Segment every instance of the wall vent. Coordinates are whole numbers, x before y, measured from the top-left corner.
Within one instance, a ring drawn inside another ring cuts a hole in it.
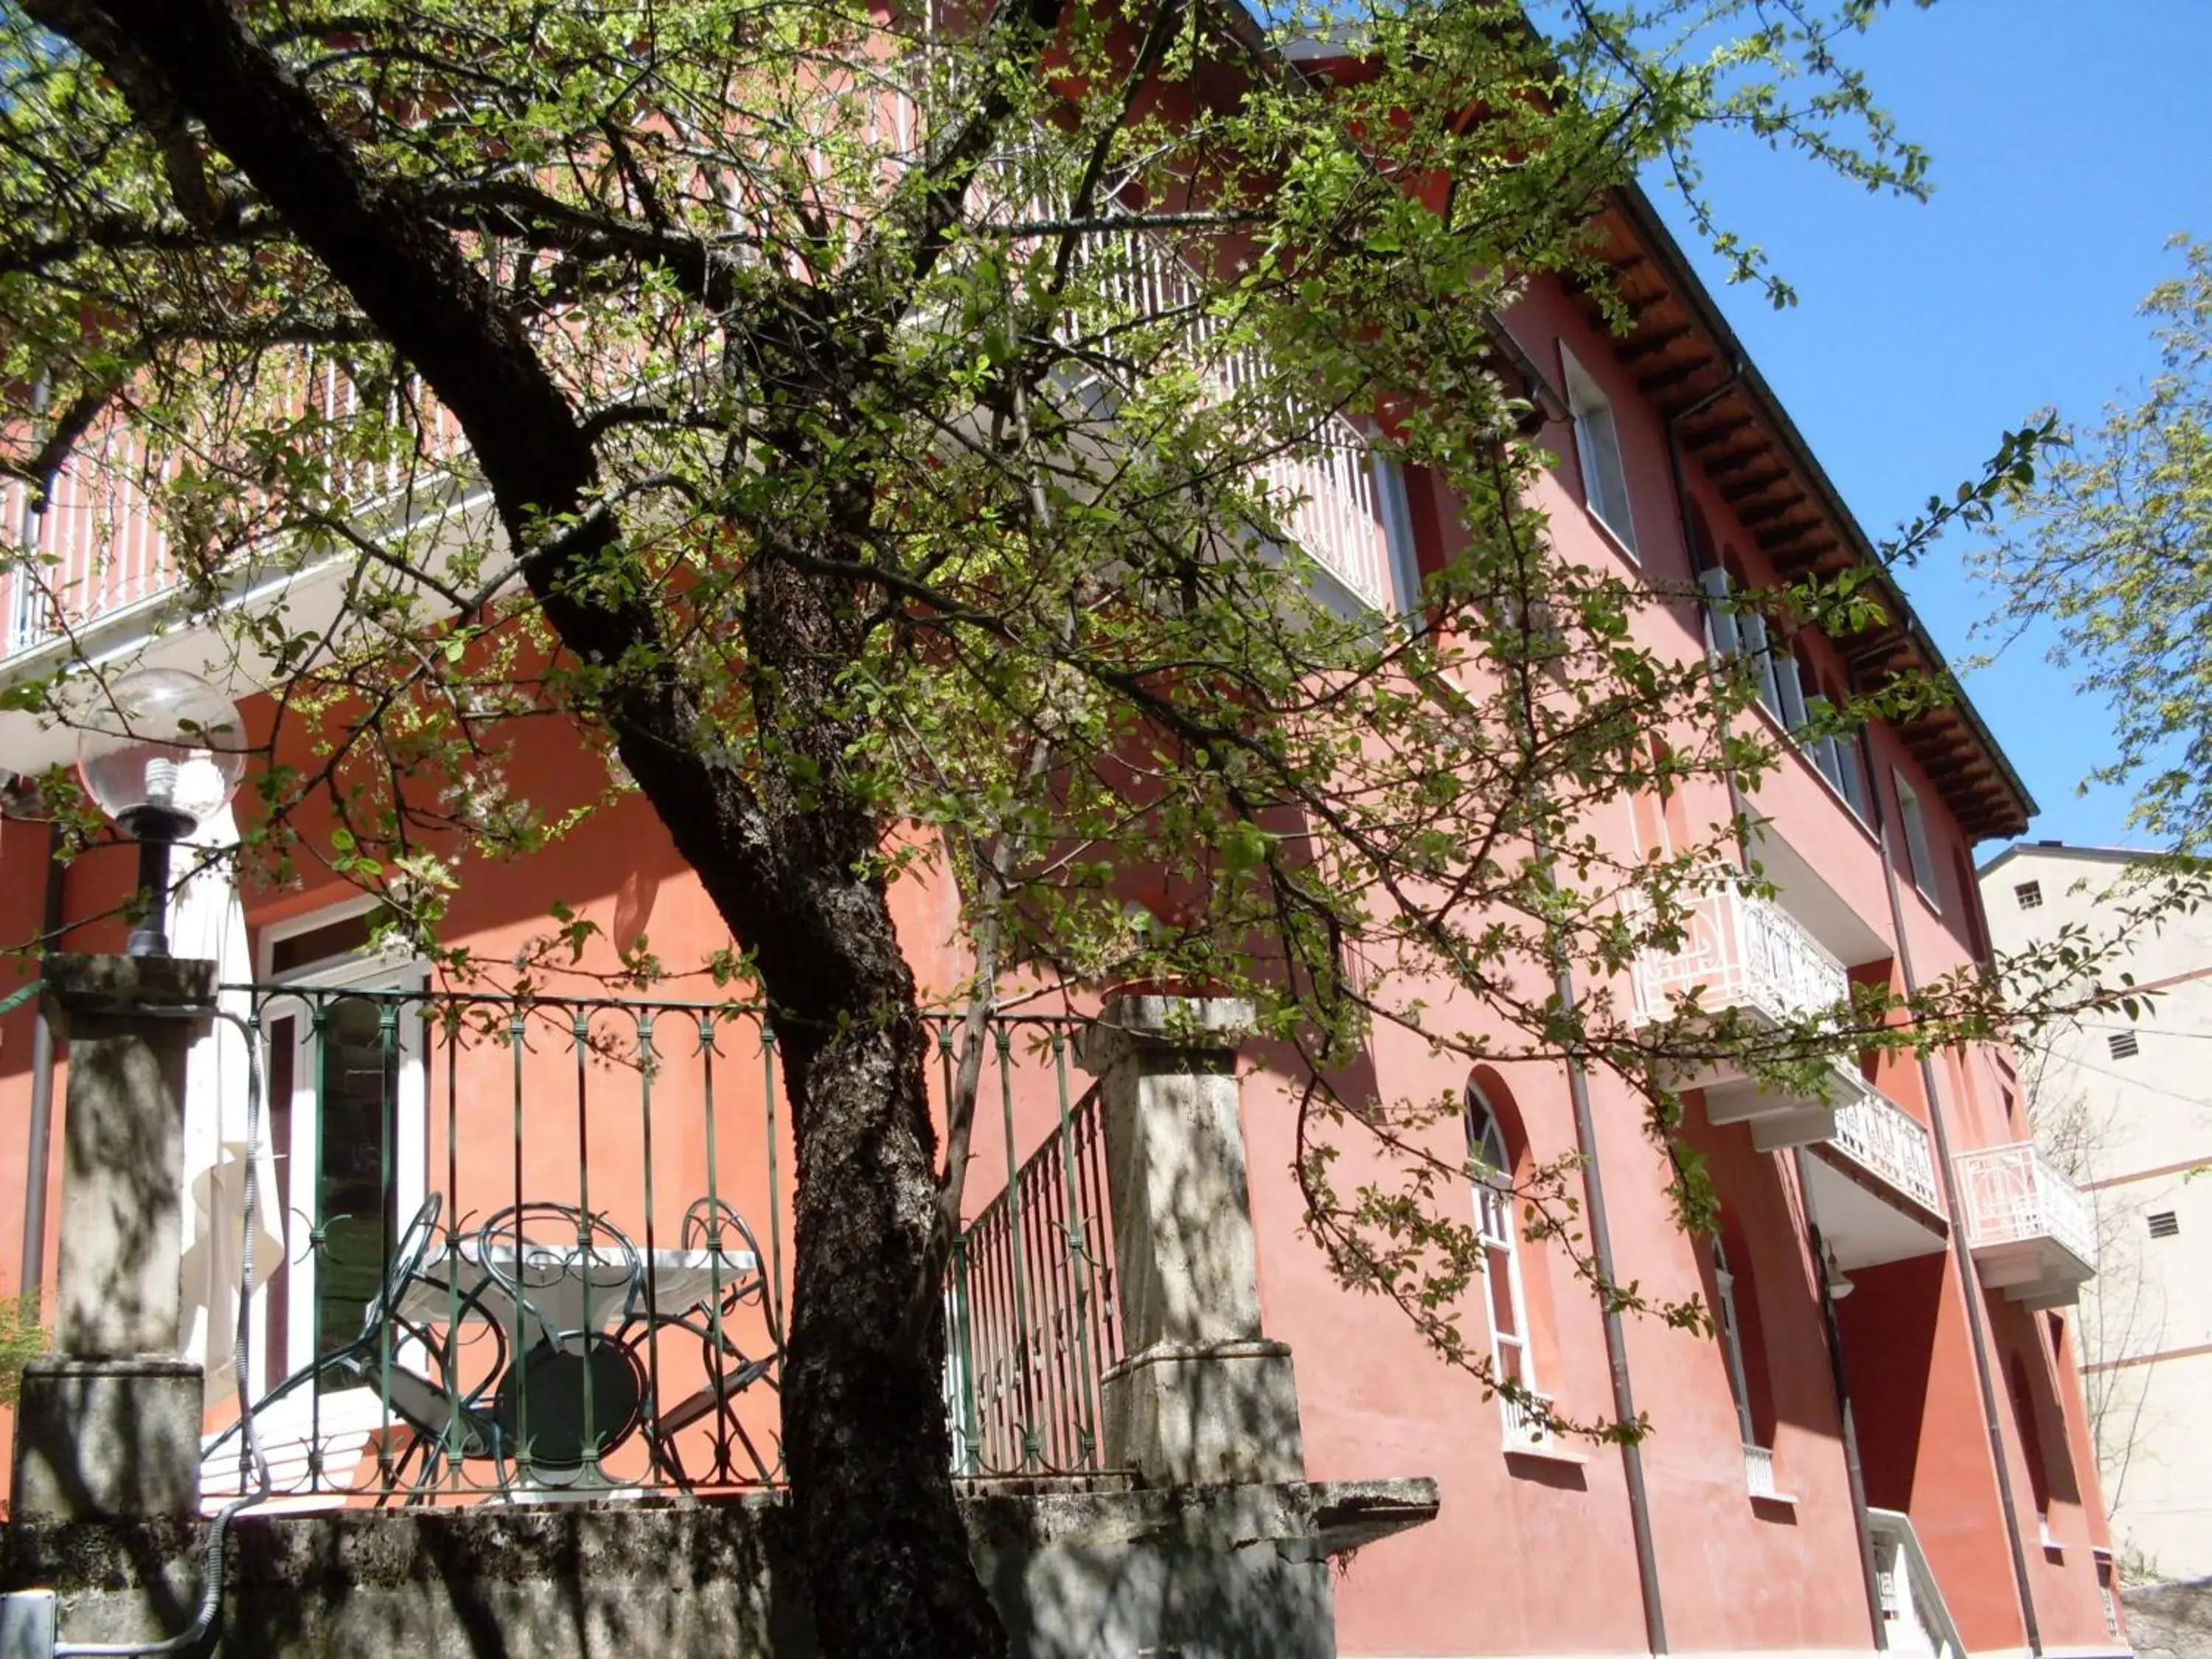
[[[2113,1059],[2125,1059],[2136,1057],[2139,1052],[2139,1042],[2136,1033],[2131,1030],[2114,1033],[2109,1036],[2107,1040],[2110,1054]]]
[[[2177,1213],[2172,1210],[2148,1213],[2147,1219],[2149,1236],[2154,1238],[2168,1238],[2178,1236],[2179,1229]]]

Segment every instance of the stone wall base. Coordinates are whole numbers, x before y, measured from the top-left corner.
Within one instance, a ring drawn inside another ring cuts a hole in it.
[[[1196,1345],[1158,1344],[1118,1363],[1102,1376],[1102,1449],[1109,1465],[1133,1469],[1145,1482],[1156,1486],[1301,1480],[1304,1474],[1301,1427],[1290,1348],[1284,1343],[1257,1338]]]
[[[18,1520],[98,1520],[149,1516],[191,1516],[198,1511],[204,1375],[198,1363],[161,1359],[49,1359],[33,1360],[24,1367],[16,1416],[11,1515]]]
[[[321,1516],[239,1519],[228,1546],[222,1615],[205,1659],[690,1659],[698,1655],[815,1659],[817,1653],[792,1516],[780,1496],[538,1506],[489,1503],[451,1510],[343,1510]],[[962,1500],[978,1571],[1007,1626],[1017,1659],[1127,1659],[1148,1652],[1190,1659],[1326,1659],[1335,1654],[1330,1556],[1434,1517],[1435,1483],[1419,1480],[1130,1491],[1095,1480],[994,1483]],[[198,1601],[204,1528],[199,1522],[16,1524],[0,1531],[0,1590],[52,1589],[65,1643],[160,1640],[184,1628]]]

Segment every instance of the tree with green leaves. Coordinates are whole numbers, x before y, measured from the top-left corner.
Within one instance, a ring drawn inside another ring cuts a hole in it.
[[[1564,555],[1529,501],[1548,458],[1497,318],[1533,275],[1610,289],[1593,216],[1642,167],[1672,171],[1742,273],[1774,281],[1703,203],[1692,145],[1715,127],[1747,129],[1876,187],[1917,193],[1924,170],[1839,58],[1876,0],[1692,0],[1539,10],[1479,0],[1250,14],[1182,0],[1010,0],[994,9],[714,0],[15,0],[0,10],[0,347],[12,469],[42,488],[91,433],[137,434],[193,621],[276,690],[243,855],[273,878],[312,860],[359,882],[451,976],[494,972],[439,927],[456,884],[544,845],[573,821],[513,792],[502,760],[550,719],[604,757],[603,795],[649,802],[729,928],[730,950],[705,964],[626,960],[633,976],[703,970],[759,998],[783,1054],[799,1164],[784,1445],[821,1638],[837,1655],[1002,1652],[952,1502],[937,1289],[958,1218],[984,1023],[1006,983],[1191,982],[1245,997],[1308,1079],[1301,1134],[1310,1229],[1346,1281],[1401,1302],[1443,1355],[1505,1388],[1454,1320],[1480,1256],[1458,1193],[1468,1166],[1425,1131],[1452,1103],[1343,1101],[1330,1079],[1381,1025],[1478,1061],[1571,1055],[1632,1078],[1667,1137],[1675,1067],[1724,1051],[1802,1082],[1837,1049],[1912,1036],[1871,1001],[1771,1030],[1692,1006],[1639,1021],[1612,987],[1638,949],[1672,946],[1740,826],[1718,821],[1662,860],[1623,850],[1594,826],[1626,793],[1752,780],[1778,756],[1742,722],[1750,677],[1649,642],[1648,613],[1693,601]],[[1401,611],[1329,564],[1304,479],[1368,451],[1435,475],[1463,514],[1466,544]],[[924,866],[957,887],[969,972],[960,986],[921,985],[891,927],[889,890]],[[348,574],[335,618],[234,599],[272,573],[338,558]],[[921,1009],[941,995],[965,1012],[952,1098],[933,1121]],[[1850,575],[1751,599],[1847,633],[1869,601]],[[106,672],[81,660],[9,698],[79,719]],[[1373,1133],[1401,1174],[1337,1190],[1338,1138]],[[1926,694],[1900,684],[1822,717],[1850,723]],[[1676,1198],[1692,1223],[1705,1202],[1686,1154]],[[1563,1005],[1563,968],[1597,990]]]
[[[2135,784],[2134,823],[2158,842],[2184,851],[2201,851],[2212,836],[2212,246],[2181,239],[2185,270],[2156,287],[2142,305],[2159,348],[2160,367],[2139,404],[2108,406],[2100,422],[2076,427],[2011,494],[2002,522],[1975,554],[1979,572],[1994,587],[1998,606],[1989,627],[2009,637],[2046,626],[2057,633],[2050,659],[2073,671],[2078,689],[2105,702],[2115,724],[2113,753],[2086,781]]]

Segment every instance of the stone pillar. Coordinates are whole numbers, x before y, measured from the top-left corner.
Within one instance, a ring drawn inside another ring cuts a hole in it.
[[[1103,1376],[1103,1449],[1109,1466],[1132,1468],[1150,1485],[1274,1481],[1304,1479],[1302,1439],[1289,1346],[1263,1338],[1241,1121],[1236,1050],[1254,1018],[1249,1003],[1232,1000],[1132,995],[1113,1000],[1079,1045],[1079,1063],[1099,1077],[1126,1357]]]
[[[64,1173],[53,1355],[26,1365],[17,1415],[12,1514],[20,1518],[90,1519],[197,1513],[203,1381],[200,1364],[182,1360],[183,1109],[187,1050],[210,1026],[215,964],[204,961],[63,955],[43,963],[48,1016],[68,1042]]]

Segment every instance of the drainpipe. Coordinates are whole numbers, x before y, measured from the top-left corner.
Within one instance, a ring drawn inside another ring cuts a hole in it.
[[[42,1294],[44,1242],[52,1115],[55,1044],[44,998],[40,999],[33,1033],[31,1092],[20,1291],[27,1297]],[[47,824],[46,858],[41,939],[41,951],[52,949],[59,941],[64,926],[65,871],[60,858],[61,825],[51,818]]]
[[[1568,1048],[1566,1065],[1593,1251],[1600,1274],[1607,1286],[1614,1283],[1614,1261],[1601,1176],[1587,1074],[1578,1048]],[[1624,1443],[1621,1451],[1650,1653],[1656,1656],[1669,1652],[1644,1471],[1639,1445]],[[1618,1309],[1607,1304],[1603,1316],[1603,1329],[1611,1376],[1613,1415],[1623,1423],[1634,1420],[1636,1411],[1622,1322]],[[1571,1017],[1577,1006],[1577,988],[1569,960],[1555,941],[1552,951],[1555,989],[1564,1012]],[[1540,836],[1536,846],[1540,858],[1548,864],[1551,853]]]
[[[1966,1235],[1965,1218],[1931,1059],[1923,1050],[1917,1057],[1950,1222],[1952,1254],[1957,1269],[2013,1569],[2029,1650],[2035,1659],[2042,1659],[2044,1650],[2028,1577],[2027,1560],[2002,1436],[2000,1414],[1990,1366],[1976,1274]],[[1877,787],[1870,792],[1900,971],[1908,997],[1918,989],[1905,927],[1900,884],[1882,819],[1882,797]]]
[[[1806,1205],[1808,1237],[1829,1362],[1832,1392],[1838,1414],[1847,1480],[1865,1595],[1875,1651],[1886,1651],[1888,1645],[1869,1511],[1841,1334],[1826,1267],[1825,1246],[1813,1212],[1805,1149],[1799,1147],[1793,1152],[1797,1186]],[[1678,429],[1680,423],[1703,411],[1738,384],[1744,371],[1741,362],[1732,362],[1723,380],[1711,391],[1662,423],[1680,535],[1695,566],[1695,541]],[[1752,854],[1743,831],[1748,818],[1747,802],[1738,777],[1731,770],[1727,778],[1730,807],[1738,828],[1739,856],[1747,867]],[[1701,587],[1697,600],[1699,617],[1710,622],[1712,604]]]
[[[38,1004],[33,1029],[23,1238],[19,1293],[34,1297],[42,1296],[44,1245],[52,1111],[55,1043],[44,997]],[[54,948],[61,938],[64,915],[64,872],[60,859],[61,825],[49,817],[40,945],[42,952]],[[33,489],[24,485],[19,533],[19,544],[30,549],[38,545],[40,526]],[[31,401],[33,417],[46,410],[50,397],[48,380],[42,373],[33,385]]]
[[[1862,1462],[1842,1340],[1826,1267],[1829,1256],[1814,1211],[1807,1150],[1801,1146],[1793,1149],[1796,1176],[1806,1206],[1808,1240],[1811,1247],[1832,1387],[1839,1418],[1849,1493],[1857,1538],[1863,1582],[1875,1650],[1887,1650],[1888,1641]]]

